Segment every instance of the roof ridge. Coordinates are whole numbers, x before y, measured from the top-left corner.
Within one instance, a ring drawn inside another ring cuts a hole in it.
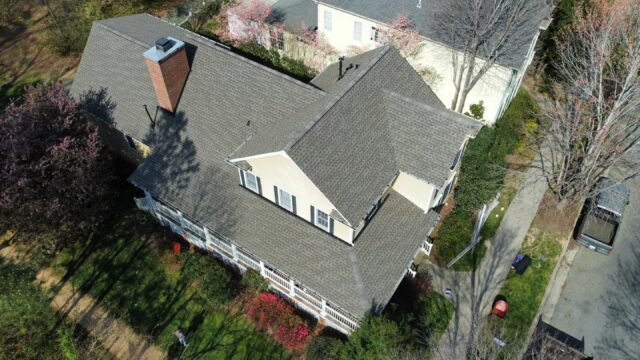
[[[292,77],[247,58],[233,52],[230,47],[212,39],[208,38],[177,25],[169,22],[163,19],[147,13],[139,13],[127,16],[133,16],[144,15],[184,32],[186,37],[196,41],[209,48],[220,51],[225,54],[236,58],[260,69],[282,78],[292,83],[322,95],[326,95],[327,93],[309,84],[296,79]],[[99,25],[118,35],[139,45],[146,47],[152,46],[152,44],[147,44],[130,36],[126,35],[115,29],[105,24],[106,20],[112,20],[110,19],[94,21]]]
[[[332,101],[331,101],[315,115],[309,123],[285,146],[284,151],[288,151],[300,141],[319,121],[327,113],[354,87],[356,83],[360,81],[379,61],[385,55],[389,53],[390,47],[389,45],[385,45],[380,51],[364,68],[358,75],[347,84],[347,86],[335,95]]]
[[[412,105],[416,106],[428,111],[440,114],[457,122],[461,125],[468,127],[476,128],[480,129],[483,125],[481,122],[463,114],[454,111],[446,108],[438,108],[430,105],[399,94],[393,91],[384,88],[380,90],[389,95],[397,98]]]
[[[103,21],[99,21],[101,20],[95,22],[97,26],[102,28],[112,33],[138,45],[145,48],[149,47],[149,44],[146,44],[143,42],[130,36],[123,33],[109,26]]]

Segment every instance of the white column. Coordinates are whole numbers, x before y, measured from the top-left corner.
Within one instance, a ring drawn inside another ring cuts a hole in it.
[[[264,262],[262,261],[260,261],[260,273],[264,278],[265,274],[265,269]]]
[[[231,244],[233,260],[237,262],[238,261],[237,250],[235,244]]]
[[[203,227],[203,229],[206,241],[208,242],[206,243],[212,243],[212,240],[211,242],[210,237],[207,227]]]
[[[177,213],[179,218],[180,224],[180,226],[184,228],[185,226],[184,227],[185,222],[184,224],[184,219],[182,214],[181,211],[177,210],[176,211]]]
[[[290,279],[289,278],[290,288],[289,293],[291,297],[295,296],[295,284],[294,280]]]
[[[151,213],[154,213],[155,208],[155,204],[153,198],[149,192],[145,190],[145,192],[144,190],[146,200]]]
[[[323,317],[327,316],[326,315],[326,307],[327,305],[326,300],[322,299],[321,306],[321,310],[320,315]]]

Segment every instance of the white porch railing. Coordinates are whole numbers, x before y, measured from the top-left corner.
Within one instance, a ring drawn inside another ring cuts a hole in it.
[[[326,309],[326,313],[333,319],[344,325],[346,325],[349,329],[354,330],[358,328],[358,324],[357,320],[351,318],[351,316],[342,313],[343,311],[337,308],[334,308],[331,304],[327,303]]]
[[[246,254],[242,251],[237,249],[236,253],[238,258],[241,262],[254,270],[260,272],[261,267],[260,262],[254,259],[250,256]]]
[[[291,286],[289,280],[279,275],[275,272],[265,267],[264,269],[264,273],[267,277],[275,282],[289,291],[291,290]]]
[[[306,290],[300,288],[300,287],[296,286],[295,288],[294,286],[294,293],[295,295],[300,297],[312,305],[318,308],[318,309],[322,309],[322,299],[318,296],[314,294],[307,293]]]

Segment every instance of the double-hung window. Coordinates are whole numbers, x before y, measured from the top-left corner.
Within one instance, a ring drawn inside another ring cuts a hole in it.
[[[261,191],[260,178],[248,171],[243,170],[242,173],[243,181],[243,185],[250,190],[256,193],[261,194]]]
[[[326,10],[325,8],[324,13],[324,27],[325,31],[332,31],[332,14],[330,10]]]
[[[353,40],[358,41],[358,42],[362,41],[362,23],[358,21],[354,21],[353,34]]]
[[[322,211],[316,208],[315,221],[315,225],[319,227],[328,232],[330,232],[330,219],[329,215]]]
[[[277,194],[277,203],[282,207],[287,210],[295,213],[295,203],[294,196],[280,188],[277,188],[276,192]]]

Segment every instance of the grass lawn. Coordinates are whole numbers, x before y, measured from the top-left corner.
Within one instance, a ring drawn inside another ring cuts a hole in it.
[[[562,248],[556,237],[545,232],[539,232],[534,228],[519,253],[529,255],[532,259],[532,264],[522,276],[518,275],[513,271],[509,273],[500,294],[504,296],[509,304],[509,311],[504,321],[492,316],[489,320],[489,328],[498,330],[509,344],[509,347],[520,349],[524,345],[522,341],[526,336],[532,323],[533,323]]]
[[[109,233],[82,246],[61,253],[55,261],[55,268],[75,284],[91,294],[99,303],[112,311],[142,335],[149,335],[172,357],[207,359],[271,359],[290,358],[289,354],[266,334],[253,328],[239,312],[231,310],[231,306],[215,306],[198,297],[195,290],[180,275],[172,254],[168,251],[171,234],[163,235],[164,230],[146,215],[133,210],[115,222]],[[178,327],[182,327],[189,340],[189,346],[183,351],[172,333]]]

